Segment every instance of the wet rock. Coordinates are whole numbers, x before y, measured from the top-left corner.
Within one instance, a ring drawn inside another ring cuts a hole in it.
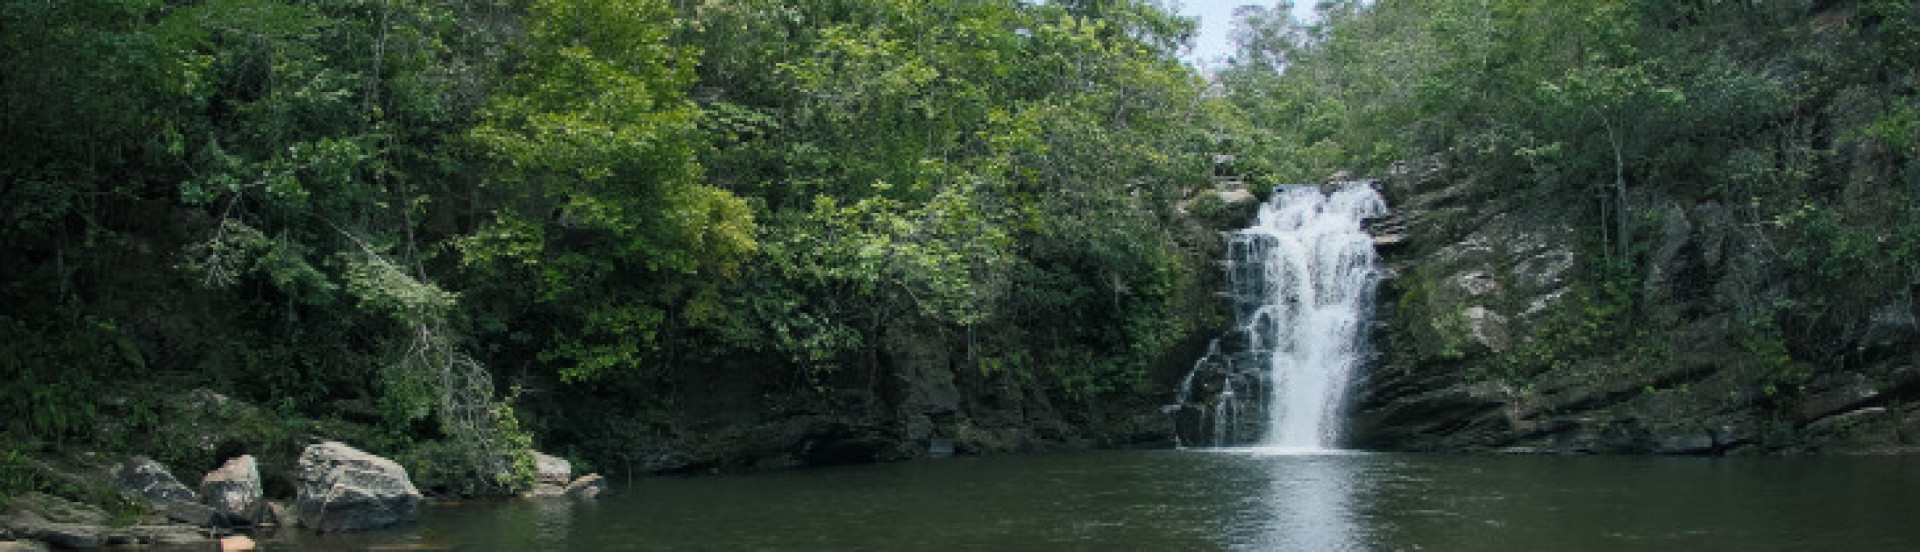
[[[200,490],[206,504],[214,510],[220,523],[227,525],[246,526],[257,524],[265,518],[261,480],[256,460],[250,455],[243,455],[229,460],[221,467],[207,474],[201,483]]]
[[[308,446],[300,456],[296,466],[297,492],[296,513],[303,526],[323,532],[366,530],[413,522],[418,518],[422,496],[410,480],[405,469],[391,460],[370,454],[338,442],[325,442]]]
[[[26,541],[0,541],[0,552],[46,552],[48,549],[45,544],[35,541]]]
[[[1709,454],[1715,452],[1717,443],[1711,434],[1703,432],[1682,432],[1660,436],[1654,439],[1652,452],[1657,454],[1676,455],[1688,455]]]
[[[164,465],[144,456],[137,456],[113,467],[110,471],[115,489],[123,496],[156,505],[172,502],[198,502],[200,497],[177,480]]]
[[[604,477],[597,474],[588,474],[582,476],[570,483],[565,488],[566,496],[577,499],[595,499],[607,492],[608,485]]]

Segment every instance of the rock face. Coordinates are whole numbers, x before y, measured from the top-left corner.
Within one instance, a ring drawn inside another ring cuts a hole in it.
[[[303,526],[325,532],[365,530],[412,522],[417,519],[422,496],[411,482],[404,468],[393,461],[366,453],[339,442],[325,442],[308,446],[299,457],[296,467],[297,490],[296,515]]]
[[[1908,298],[1847,297],[1844,289],[1828,293],[1852,304],[1816,320],[1780,320],[1765,313],[1805,291],[1789,284],[1807,276],[1788,272],[1777,245],[1728,207],[1709,201],[1691,202],[1642,190],[1628,198],[1636,218],[1633,268],[1603,288],[1593,282],[1600,248],[1581,244],[1582,229],[1572,227],[1566,204],[1515,191],[1514,184],[1476,181],[1474,173],[1431,163],[1408,163],[1384,180],[1393,220],[1385,222],[1396,242],[1380,252],[1389,278],[1382,287],[1373,342],[1380,354],[1352,392],[1350,445],[1373,449],[1708,455],[1777,452],[1896,452],[1920,450],[1920,338]],[[1755,332],[1757,325],[1790,322],[1802,331]],[[1815,364],[1810,358],[1845,359]]]
[[[173,502],[198,502],[198,496],[174,477],[166,467],[151,459],[143,456],[137,456],[112,468],[111,473],[116,490],[124,496],[157,505]]]
[[[107,526],[108,515],[99,508],[40,493],[29,493],[13,498],[8,505],[12,511],[0,516],[0,534],[37,541],[14,545],[17,550],[46,550],[38,543],[45,543],[61,549],[84,549],[112,545],[180,545],[206,542],[209,538],[196,527],[181,525],[141,525],[122,527]],[[4,542],[0,542],[0,550],[9,550]]]
[[[256,460],[250,455],[243,455],[229,460],[221,467],[205,475],[199,490],[206,504],[214,510],[222,524],[237,526],[251,526],[266,520],[261,480]]]

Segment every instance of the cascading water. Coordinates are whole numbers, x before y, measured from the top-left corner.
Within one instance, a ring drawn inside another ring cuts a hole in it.
[[[1362,223],[1386,213],[1385,202],[1369,181],[1332,184],[1330,193],[1315,185],[1277,188],[1269,202],[1261,206],[1255,224],[1230,235],[1226,268],[1235,326],[1213,344],[1182,383],[1168,412],[1174,417],[1176,439],[1183,445],[1228,446],[1254,444],[1292,449],[1315,450],[1337,446],[1347,383],[1365,355],[1365,329],[1379,275],[1373,243]]]

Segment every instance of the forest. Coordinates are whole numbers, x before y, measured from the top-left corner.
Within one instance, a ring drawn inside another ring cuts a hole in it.
[[[1734,396],[1688,397],[1766,416],[1799,406],[1811,381],[1912,359],[1913,333],[1867,336],[1865,323],[1910,304],[1920,271],[1920,7],[1914,0],[1343,0],[1320,2],[1315,20],[1294,19],[1289,4],[1241,9],[1231,61],[1206,74],[1180,60],[1198,27],[1155,0],[6,0],[0,7],[0,442],[0,495],[58,485],[44,468],[92,451],[148,454],[171,465],[210,467],[239,450],[283,460],[313,436],[343,439],[397,459],[434,492],[471,495],[516,491],[531,481],[531,447],[612,472],[754,468],[735,448],[779,440],[741,427],[811,416],[837,444],[884,441],[846,457],[866,461],[923,457],[930,441],[957,441],[963,453],[1046,448],[997,442],[1018,429],[1070,448],[1154,442],[1161,427],[1110,440],[1081,430],[1136,410],[1151,422],[1183,368],[1226,321],[1213,295],[1219,234],[1247,216],[1214,188],[1214,175],[1236,175],[1263,199],[1273,187],[1433,164],[1466,186],[1453,225],[1499,206],[1541,208],[1570,227],[1577,256],[1563,296],[1511,343],[1476,346],[1451,303],[1413,273],[1385,297],[1400,304],[1387,366],[1464,380],[1523,382],[1547,373],[1601,373],[1653,394],[1665,379],[1610,368],[1673,364],[1687,323],[1711,317],[1740,373]],[[1758,280],[1730,311],[1707,313],[1641,285],[1660,269],[1664,206],[1715,204],[1765,255],[1740,270]],[[1027,413],[990,428],[987,412],[1006,402]],[[787,464],[833,463],[843,457],[811,449]],[[939,375],[909,368],[931,354]],[[209,393],[243,406],[206,408]],[[929,416],[903,405],[948,404]]]

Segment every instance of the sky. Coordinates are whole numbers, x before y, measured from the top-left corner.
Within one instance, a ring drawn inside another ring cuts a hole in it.
[[[1278,3],[1272,0],[1167,0],[1168,5],[1175,7],[1180,14],[1199,17],[1200,30],[1194,44],[1194,51],[1185,58],[1190,62],[1203,67],[1219,66],[1221,61],[1233,51],[1229,38],[1232,26],[1232,14],[1236,8],[1245,5],[1256,5],[1271,6]],[[1314,2],[1310,0],[1295,0],[1294,16],[1304,19],[1312,16]]]

